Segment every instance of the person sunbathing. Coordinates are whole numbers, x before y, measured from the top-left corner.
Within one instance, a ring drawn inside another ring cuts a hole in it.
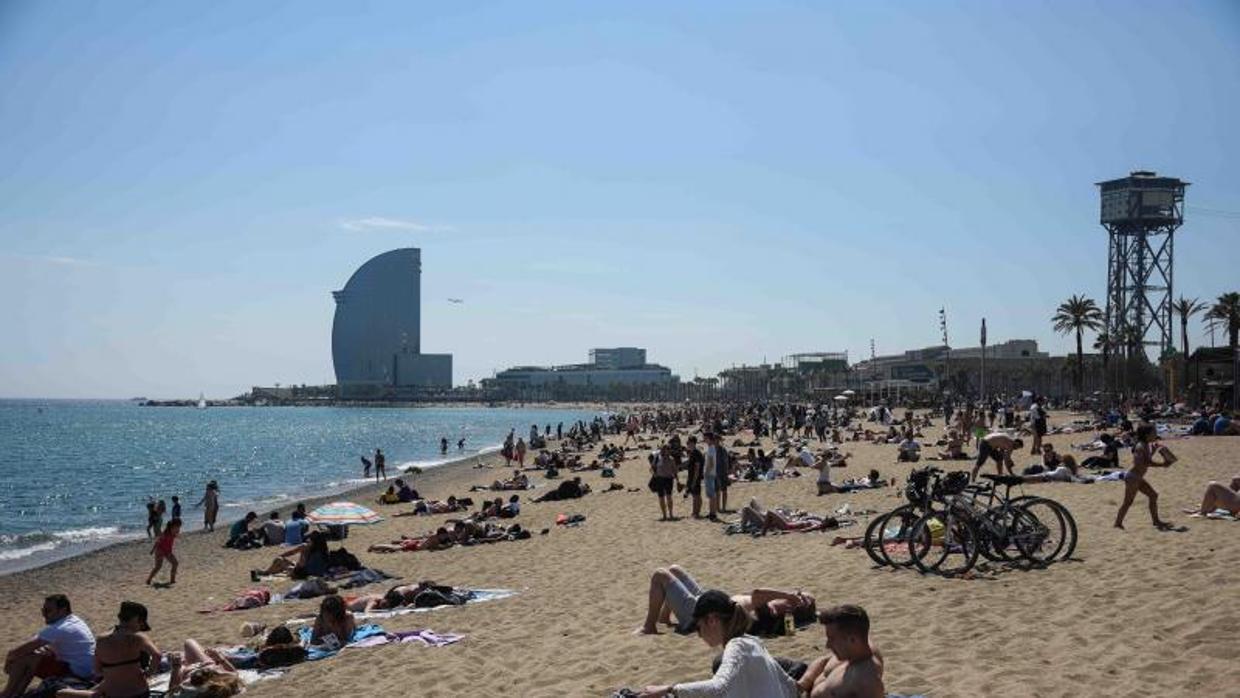
[[[1185,509],[1185,513],[1196,516],[1205,516],[1217,510],[1222,509],[1233,515],[1240,515],[1240,474],[1231,479],[1229,485],[1225,486],[1218,482],[1212,481],[1207,486],[1200,506],[1197,510]]]
[[[532,501],[538,503],[550,501],[559,501],[580,498],[591,491],[590,487],[587,483],[583,483],[579,476],[560,483],[557,488],[531,500]]]
[[[765,508],[754,498],[740,510],[741,524],[758,528],[764,533],[772,529],[782,531],[803,531],[822,530],[828,527],[826,518],[797,511],[787,514]]]
[[[1090,483],[1094,482],[1094,478],[1081,475],[1080,468],[1073,456],[1067,454],[1062,455],[1055,454],[1054,462],[1059,464],[1038,473],[1023,475],[1026,482],[1063,482]],[[1052,447],[1048,444],[1044,444],[1044,450]]]
[[[963,450],[963,442],[957,431],[953,429],[949,431],[945,445],[947,450],[937,452],[937,458],[927,458],[927,460],[965,460],[969,457]]]
[[[688,572],[677,564],[665,569],[656,569],[650,580],[647,615],[643,624],[638,630],[638,634],[658,634],[658,624],[673,625],[672,617],[678,630],[684,633],[692,628],[693,608],[703,590]],[[750,632],[755,635],[774,636],[785,634],[788,628],[785,619],[790,615],[794,624],[799,625],[811,622],[816,612],[816,600],[812,595],[801,591],[788,591],[769,588],[755,588],[748,594],[732,594],[731,599],[742,607],[751,618]]]
[[[390,543],[383,543],[373,544],[368,548],[368,552],[384,553],[407,552],[426,550],[441,550],[451,547],[454,543],[453,537],[447,528],[441,527],[433,533],[418,537],[403,537]]]
[[[253,581],[257,581],[259,577],[286,573],[294,578],[299,579],[326,574],[328,567],[328,547],[326,534],[320,531],[315,531],[309,534],[307,542],[291,548],[275,558],[267,568],[251,570],[250,574]],[[290,558],[297,557],[296,563]]]
[[[328,595],[322,601],[313,626],[310,643],[341,647],[348,644],[351,640],[356,629],[356,623],[352,613],[346,607],[345,600],[337,595]]]
[[[452,513],[458,512],[467,509],[466,505],[454,496],[449,496],[446,501],[436,500],[419,500],[415,501],[413,510],[408,512],[399,512],[393,515],[394,517],[435,514]]]
[[[178,696],[208,696],[223,698],[240,694],[244,688],[244,684],[238,675],[236,668],[224,656],[214,649],[204,649],[201,644],[192,639],[186,639],[183,646],[183,653],[168,653],[171,674],[169,684],[170,689],[167,695],[171,698]]]
[[[498,491],[511,490],[523,490],[529,488],[529,482],[528,477],[519,470],[513,470],[513,477],[503,480],[495,480],[489,487],[481,486],[475,486],[471,487],[471,491],[486,490]]]

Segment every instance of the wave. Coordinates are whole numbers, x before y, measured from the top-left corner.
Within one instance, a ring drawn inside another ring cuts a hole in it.
[[[85,545],[115,541],[128,537],[116,526],[100,526],[49,532],[41,531],[34,531],[18,534],[0,534],[0,561],[8,561],[17,560],[41,553],[54,551],[64,545]]]

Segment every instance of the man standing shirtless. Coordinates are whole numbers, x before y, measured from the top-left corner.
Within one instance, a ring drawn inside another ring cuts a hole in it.
[[[819,619],[825,628],[826,646],[830,654],[812,662],[798,683],[798,687],[811,698],[884,698],[885,691],[883,683],[884,661],[881,653],[871,645],[868,636],[870,619],[863,608],[853,605],[842,605],[820,612]]]
[[[1023,448],[1023,442],[1020,438],[1014,439],[1002,432],[994,432],[979,440],[977,458],[970,479],[975,480],[979,471],[988,459],[993,459],[999,474],[1002,474],[1005,467],[1010,475],[1015,475],[1012,453],[1017,450]]]

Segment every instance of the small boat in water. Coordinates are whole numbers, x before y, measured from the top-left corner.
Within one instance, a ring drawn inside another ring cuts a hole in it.
[[[208,405],[203,393],[201,393],[197,403],[197,409],[206,409]]]

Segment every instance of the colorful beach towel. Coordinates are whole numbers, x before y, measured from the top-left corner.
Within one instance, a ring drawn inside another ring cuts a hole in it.
[[[298,632],[299,641],[307,648],[307,662],[331,658],[345,649],[374,647],[393,643],[406,644],[416,643],[429,647],[440,647],[456,643],[464,639],[464,635],[450,634],[441,634],[428,629],[388,633],[379,625],[369,624],[357,627],[350,642],[341,648],[330,645],[311,645],[312,628],[306,627],[300,628]]]

